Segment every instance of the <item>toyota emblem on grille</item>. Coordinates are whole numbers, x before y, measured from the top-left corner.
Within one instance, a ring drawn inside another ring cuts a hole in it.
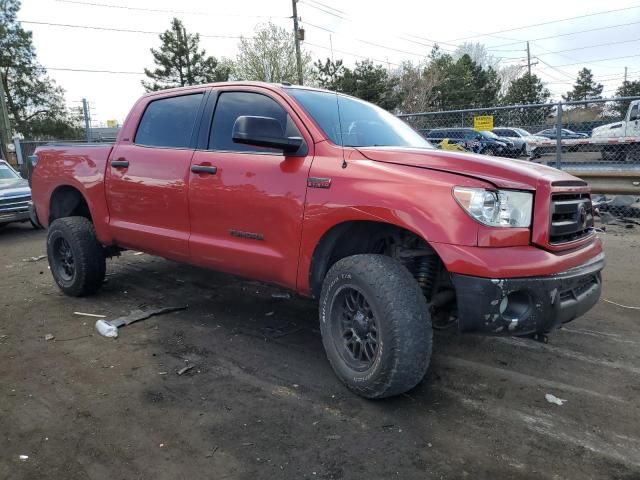
[[[587,228],[587,212],[584,203],[580,203],[578,207],[579,222],[583,230]]]

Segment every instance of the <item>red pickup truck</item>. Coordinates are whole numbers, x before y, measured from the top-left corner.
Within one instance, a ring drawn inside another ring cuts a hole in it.
[[[78,297],[98,291],[105,274],[105,259],[124,249],[135,249],[182,262],[283,286],[318,300],[322,340],[330,362],[339,378],[356,393],[374,399],[406,392],[422,380],[430,361],[433,327],[518,335],[542,334],[587,312],[599,299],[604,258],[601,242],[594,230],[589,188],[583,181],[556,169],[526,162],[437,150],[401,120],[371,104],[341,94],[297,86],[242,82],[206,85],[168,90],[144,95],[133,107],[114,145],[52,146],[39,148],[32,178],[33,198],[38,219],[48,228],[47,251],[53,277],[64,293]]]

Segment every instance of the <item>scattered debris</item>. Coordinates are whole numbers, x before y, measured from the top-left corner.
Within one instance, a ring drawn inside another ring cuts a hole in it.
[[[291,297],[290,293],[282,292],[276,292],[278,293],[274,293],[270,296],[273,298],[280,299],[290,299]]]
[[[47,334],[44,336],[44,340],[46,341],[50,341],[55,339],[55,336],[52,334]]]
[[[136,252],[132,255],[137,256],[142,255],[145,253],[140,251],[139,251],[137,252]]]
[[[279,327],[268,326],[264,328],[265,336],[270,337],[268,338],[275,339],[280,338],[297,332],[303,329],[299,327],[294,324],[291,325],[286,325]]]
[[[128,325],[138,321],[150,318],[152,316],[163,314],[186,309],[186,305],[179,307],[169,307],[147,310],[134,309],[128,315],[119,317],[113,320],[98,320],[96,323],[96,328],[100,334],[106,337],[116,338],[118,335],[118,328]]]
[[[194,368],[194,365],[188,365],[184,367],[177,371],[177,375],[182,375],[187,372]]]
[[[163,372],[158,372],[158,375],[166,375],[169,373],[165,371],[161,371]]]
[[[165,446],[164,443],[160,443],[159,446],[161,448],[163,448]]]
[[[73,312],[74,315],[91,317],[98,318],[106,318],[106,315],[96,314],[80,312]]]
[[[215,446],[210,452],[206,454],[206,457],[209,458],[213,457],[214,453],[215,454],[219,447],[217,446]]]
[[[26,455],[19,455],[19,459],[22,461],[24,461],[28,460],[29,457]]]
[[[31,257],[27,259],[23,259],[23,262],[36,262],[46,258],[48,257],[45,255],[40,255],[36,257]]]
[[[562,406],[567,400],[559,398],[551,394],[545,394],[545,398],[547,402]]]
[[[269,316],[275,315],[274,314],[274,312],[272,311],[268,312],[264,315],[268,317]]]
[[[246,442],[241,444],[243,445],[241,446],[251,446],[256,445],[252,442]]]

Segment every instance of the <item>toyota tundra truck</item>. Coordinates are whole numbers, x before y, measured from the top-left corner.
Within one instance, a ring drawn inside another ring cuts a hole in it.
[[[146,94],[133,106],[114,145],[57,145],[38,148],[32,179],[34,205],[38,219],[47,229],[47,255],[54,281],[66,295],[83,296],[95,293],[104,281],[106,259],[130,249],[283,287],[317,300],[322,342],[335,373],[353,392],[368,398],[383,398],[406,392],[421,381],[430,363],[433,328],[521,336],[542,335],[587,312],[599,300],[604,259],[602,244],[593,227],[593,210],[587,183],[566,173],[541,165],[487,156],[438,150],[401,120],[376,106],[344,94],[297,86],[244,82],[185,87]]]

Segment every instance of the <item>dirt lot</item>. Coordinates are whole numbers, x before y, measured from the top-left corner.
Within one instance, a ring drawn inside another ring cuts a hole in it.
[[[0,233],[0,479],[213,479],[236,478],[455,479],[459,478],[640,479],[640,312],[602,302],[586,316],[552,335],[548,345],[526,340],[451,334],[436,334],[433,362],[426,380],[408,395],[389,400],[372,402],[353,396],[338,382],[325,359],[319,335],[315,305],[307,299],[273,299],[274,288],[130,252],[109,263],[108,282],[96,297],[81,299],[63,297],[55,287],[44,260],[24,261],[44,253],[44,232],[13,225]],[[604,237],[608,256],[604,298],[626,305],[640,305],[640,235],[637,228],[625,231],[610,229]],[[187,310],[153,318],[121,329],[118,340],[102,338],[94,330],[95,319],[74,315],[78,311],[116,317],[138,307],[170,306],[189,305]],[[562,407],[545,401],[546,392],[567,400]],[[195,367],[179,377],[176,372],[188,364]]]

